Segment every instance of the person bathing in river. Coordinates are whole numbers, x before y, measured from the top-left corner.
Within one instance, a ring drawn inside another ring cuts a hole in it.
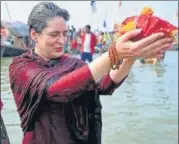
[[[28,19],[28,23],[32,39],[36,42],[35,47],[28,52],[20,56],[14,58],[9,67],[9,75],[11,87],[15,102],[17,106],[17,110],[21,119],[21,125],[23,132],[23,140],[22,144],[101,144],[102,119],[101,110],[102,108],[100,100],[100,95],[112,95],[115,89],[121,85],[127,77],[137,57],[161,57],[160,51],[167,49],[173,39],[163,37],[163,33],[157,33],[135,42],[131,42],[130,40],[141,32],[139,29],[128,32],[121,37],[114,46],[115,50],[114,54],[120,56],[119,60],[121,64],[118,69],[113,70],[110,64],[114,56],[113,54],[109,56],[109,52],[106,52],[88,64],[79,59],[66,56],[64,56],[63,50],[67,37],[67,22],[70,17],[68,11],[51,2],[41,2],[33,8]]]
[[[104,37],[104,32],[100,32],[100,35],[98,37],[98,42],[97,47],[98,47],[100,51],[100,56],[103,52],[104,44],[104,39],[103,35]]]

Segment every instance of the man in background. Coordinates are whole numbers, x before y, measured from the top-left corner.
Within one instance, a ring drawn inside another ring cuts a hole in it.
[[[95,48],[97,41],[95,34],[91,32],[91,27],[90,25],[86,25],[84,29],[85,35],[84,34],[84,39],[82,39],[81,55],[81,59],[84,61],[88,60],[90,63],[93,59],[93,56]]]

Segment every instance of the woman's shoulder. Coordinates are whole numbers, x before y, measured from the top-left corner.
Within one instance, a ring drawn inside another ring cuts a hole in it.
[[[18,71],[19,73],[27,71],[28,73],[30,69],[32,71],[36,70],[34,71],[39,71],[41,70],[41,66],[34,60],[33,59],[28,53],[25,53],[25,54],[18,56],[14,57],[11,62],[9,66],[9,70],[10,74],[15,72],[16,70],[16,74]]]
[[[12,60],[10,65],[18,65],[23,63],[26,64],[29,62],[32,62],[32,59],[30,58],[28,53],[24,53],[26,54],[23,54],[19,56],[14,57]]]

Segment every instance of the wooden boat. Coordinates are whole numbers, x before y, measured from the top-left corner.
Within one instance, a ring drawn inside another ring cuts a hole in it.
[[[30,49],[24,48],[23,49],[21,48],[15,47],[11,45],[7,45],[3,44],[1,46],[1,57],[11,57],[18,56],[28,51]]]
[[[5,21],[1,21],[1,29],[5,29],[6,30],[8,34],[7,35],[1,42],[1,57],[12,57],[20,55],[26,52],[31,48],[29,48],[30,43],[28,27],[28,25],[18,21],[11,21],[9,22]]]

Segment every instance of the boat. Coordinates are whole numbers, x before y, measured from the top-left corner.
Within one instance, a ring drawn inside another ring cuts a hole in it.
[[[30,45],[31,43],[28,29],[28,25],[18,21],[1,21],[1,29],[5,29],[7,33],[7,34],[3,39],[1,42],[1,57],[11,57],[18,56],[28,51],[29,50],[31,46]]]
[[[30,49],[24,48],[23,49],[21,48],[15,47],[11,45],[3,44],[1,46],[1,57],[12,57],[21,55],[29,50]]]

